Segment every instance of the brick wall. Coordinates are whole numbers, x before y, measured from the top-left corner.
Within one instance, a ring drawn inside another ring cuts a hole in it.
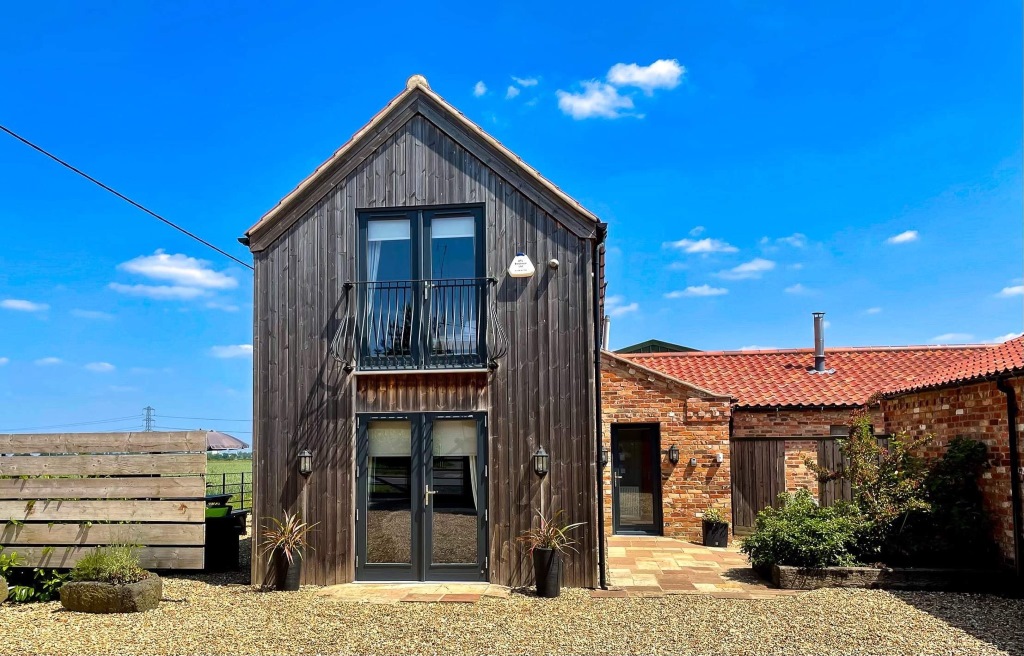
[[[929,434],[935,437],[928,450],[929,457],[939,457],[951,439],[959,435],[980,440],[988,447],[990,467],[983,472],[981,483],[986,509],[993,523],[994,536],[1005,558],[1013,562],[1013,544],[1008,426],[1006,412],[1006,398],[996,387],[996,382],[982,382],[958,387],[920,392],[882,401],[886,433],[905,431],[915,436]],[[1012,382],[1017,394],[1018,406],[1024,405],[1024,377],[1016,377]],[[1024,407],[1018,407],[1018,421],[1024,421]]]
[[[675,444],[680,450],[679,464],[672,465],[665,454],[661,456],[663,535],[691,540],[701,537],[701,521],[698,514],[710,506],[720,508],[724,517],[731,517],[731,489],[729,443],[730,399],[717,397],[606,353],[602,359],[602,402],[604,447],[611,450],[611,429],[614,424],[655,423],[660,425],[662,451]],[[606,534],[612,533],[611,464],[604,468],[604,499]],[[718,465],[714,459],[717,453],[723,453],[724,462]],[[691,457],[697,457],[698,465],[691,468],[688,463]]]

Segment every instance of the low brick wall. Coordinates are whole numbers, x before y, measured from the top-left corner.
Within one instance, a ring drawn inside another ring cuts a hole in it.
[[[913,568],[834,567],[822,568],[803,568],[776,565],[772,567],[772,581],[775,586],[783,589],[810,590],[825,588],[868,588],[904,590],[998,592],[1006,589],[1009,578],[1004,572],[989,570],[964,570]]]

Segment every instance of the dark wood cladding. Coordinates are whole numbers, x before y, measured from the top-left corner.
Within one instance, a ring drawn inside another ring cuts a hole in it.
[[[536,188],[525,189],[522,176],[494,159],[492,147],[466,134],[447,119],[445,110],[420,99],[403,123],[392,120],[383,124],[391,133],[374,134],[375,150],[359,149],[353,157],[363,158],[346,175],[332,174],[321,184],[320,199],[263,250],[255,251],[255,511],[257,524],[286,510],[301,510],[308,521],[318,523],[302,574],[305,583],[328,584],[351,581],[354,574],[354,451],[355,413],[398,410],[487,410],[490,482],[490,579],[504,585],[525,585],[532,581],[531,563],[516,541],[542,507],[548,513],[564,509],[567,521],[587,523],[577,536],[580,549],[565,565],[565,584],[593,587],[597,582],[593,289],[592,278],[593,237],[554,218],[557,208],[545,207]],[[368,375],[348,372],[327,353],[336,329],[349,344],[354,326],[355,297],[342,286],[356,279],[356,210],[367,208],[478,203],[485,206],[487,276],[497,276],[495,313],[510,341],[496,372]],[[528,253],[538,270],[530,279],[511,279],[504,271],[518,250]],[[533,473],[531,455],[541,444],[552,455],[550,474],[541,480]],[[297,472],[296,455],[303,447],[314,451],[314,471],[306,480]],[[265,558],[253,558],[254,580],[262,580]],[[557,270],[546,264],[557,258]]]
[[[357,376],[355,412],[379,413],[386,412],[474,412],[487,410],[487,395],[488,375],[484,373],[474,374],[461,373],[453,374],[432,373],[428,374],[378,374]]]

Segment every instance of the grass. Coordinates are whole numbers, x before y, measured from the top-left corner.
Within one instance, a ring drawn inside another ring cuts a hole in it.
[[[223,493],[232,493],[229,503],[234,509],[251,508],[252,502],[252,460],[238,460],[208,459],[207,474],[208,493],[221,493],[223,481]],[[242,484],[242,473],[245,473],[244,490]]]

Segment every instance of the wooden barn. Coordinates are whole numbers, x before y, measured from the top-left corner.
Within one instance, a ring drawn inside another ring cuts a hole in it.
[[[529,584],[533,577],[529,558],[515,539],[537,519],[563,510],[566,521],[586,523],[577,533],[578,551],[565,565],[565,585],[595,587],[599,580],[599,441],[597,420],[604,224],[432,91],[424,78],[414,75],[396,98],[245,233],[255,261],[254,340],[254,524],[259,532],[269,518],[296,511],[316,526],[302,574],[304,584],[332,584],[358,580],[482,580],[505,585]],[[253,581],[265,579],[266,558],[253,558]],[[300,471],[299,454],[310,451],[309,473]],[[541,450],[549,456],[546,475],[538,474]]]

